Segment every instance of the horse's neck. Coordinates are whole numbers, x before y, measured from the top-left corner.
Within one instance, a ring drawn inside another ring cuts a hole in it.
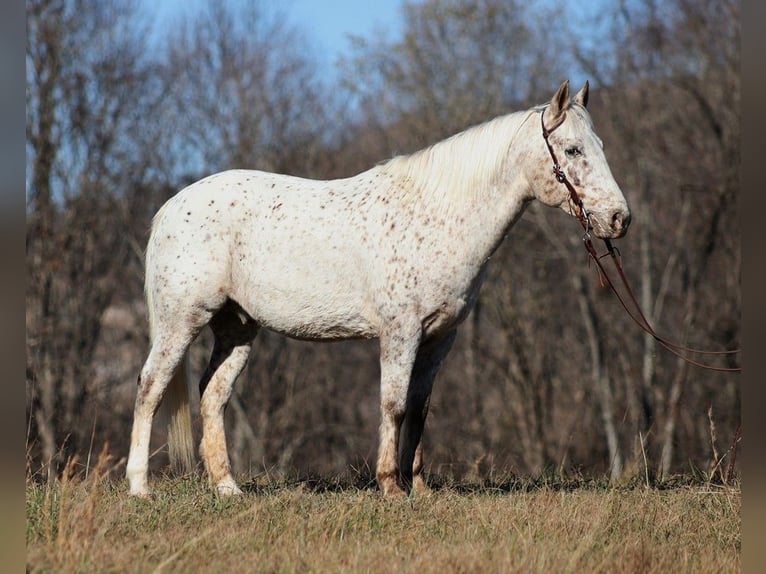
[[[520,218],[531,199],[526,193],[526,186],[522,179],[518,177],[511,180],[502,186],[497,185],[485,191],[481,198],[472,204],[464,211],[465,225],[468,231],[465,236],[467,257],[477,257],[484,262],[493,254],[516,221]]]
[[[528,184],[523,177],[522,161],[525,156],[519,149],[509,149],[525,142],[522,131],[528,114],[514,114],[474,128],[411,156],[395,158],[380,169],[391,184],[387,192],[394,204],[398,204],[403,211],[426,213],[431,217],[446,222],[436,232],[446,233],[445,241],[461,238],[465,256],[472,259],[487,258],[494,252],[512,225],[521,215],[532,197]],[[503,133],[506,138],[497,137],[496,133]]]
[[[362,210],[382,208],[380,212],[365,217],[380,226],[381,238],[390,244],[392,237],[405,242],[397,246],[400,254],[419,252],[418,237],[426,237],[435,263],[433,272],[438,273],[447,268],[456,271],[450,280],[459,284],[470,283],[478,276],[501,243],[511,227],[523,213],[529,201],[525,194],[524,182],[519,177],[511,180],[509,185],[493,185],[475,196],[465,193],[466,201],[458,205],[446,206],[437,201],[417,201],[409,195],[401,196],[391,190],[384,204],[368,201],[362,203]],[[362,189],[376,189],[368,182],[363,182]],[[396,233],[389,234],[395,225]]]

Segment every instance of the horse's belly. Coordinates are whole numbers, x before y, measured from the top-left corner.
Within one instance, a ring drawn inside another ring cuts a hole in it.
[[[266,324],[267,328],[291,338],[303,340],[320,340],[333,341],[351,339],[367,339],[376,337],[377,333],[370,324],[363,321],[343,320],[334,320],[330,318],[323,320],[314,319],[305,321],[295,320],[283,323],[278,321]]]
[[[234,298],[260,325],[292,338],[311,340],[334,340],[354,338],[373,338],[379,334],[372,314],[364,303],[364,299],[361,295],[355,296],[353,291],[345,290],[340,286],[330,290],[312,289],[310,281],[276,286],[261,282],[256,282],[244,293],[234,294]]]
[[[377,337],[377,331],[367,319],[355,313],[344,314],[337,310],[328,314],[322,310],[306,309],[300,309],[288,310],[284,313],[276,314],[273,307],[266,313],[261,315],[258,320],[261,325],[291,338],[307,340],[334,340]]]

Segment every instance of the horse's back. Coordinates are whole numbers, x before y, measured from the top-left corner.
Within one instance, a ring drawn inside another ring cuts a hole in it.
[[[147,291],[164,290],[166,298],[179,300],[182,304],[216,306],[228,299],[235,300],[256,322],[288,335],[303,338],[375,337],[376,331],[364,261],[349,223],[352,207],[341,186],[332,189],[332,182],[308,180],[255,171],[237,170],[216,174],[199,181],[182,190],[162,207],[155,218],[147,254]]]

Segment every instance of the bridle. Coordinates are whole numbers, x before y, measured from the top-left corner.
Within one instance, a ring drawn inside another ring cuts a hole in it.
[[[547,129],[544,122],[544,114],[545,108],[542,109],[541,116],[542,135],[547,148],[553,162],[553,172],[558,182],[565,185],[569,193],[569,200],[574,206],[574,214],[578,219],[583,227],[584,231],[583,241],[590,260],[594,262],[598,269],[601,283],[607,285],[615,295],[624,309],[634,322],[644,331],[650,335],[663,347],[686,362],[699,367],[711,370],[725,372],[741,372],[741,367],[720,367],[700,362],[690,358],[688,354],[707,355],[731,355],[739,353],[739,349],[727,351],[709,351],[694,349],[672,342],[658,335],[645,316],[629,283],[623,269],[619,252],[612,244],[609,239],[602,239],[608,252],[599,256],[592,242],[590,232],[592,228],[588,212],[574,186],[569,180],[558,161],[556,154],[549,140],[549,135],[563,123],[563,119],[551,128]],[[611,258],[631,303],[630,307],[625,299],[615,286],[601,261],[608,254]]]
[[[563,124],[563,119],[549,130],[545,127],[544,118],[544,108],[541,113],[541,119],[542,135],[549,153],[553,162],[553,172],[558,182],[565,185],[569,193],[569,199],[576,209],[575,214],[583,226],[587,237],[589,235],[591,227],[589,216],[580,197],[572,183],[568,179],[565,174],[550,143],[549,138],[550,134]]]

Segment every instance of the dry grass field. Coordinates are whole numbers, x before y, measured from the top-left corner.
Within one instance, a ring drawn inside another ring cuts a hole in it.
[[[648,488],[640,483],[617,487],[587,481],[526,483],[509,481],[479,486],[438,483],[430,496],[390,501],[361,478],[355,483],[263,479],[246,485],[246,496],[226,500],[213,495],[201,477],[154,478],[155,494],[152,500],[138,500],[128,497],[126,483],[96,469],[47,485],[28,477],[26,488],[27,572],[618,572],[739,572],[741,561],[741,492],[739,486],[718,486],[687,480],[665,488]]]

